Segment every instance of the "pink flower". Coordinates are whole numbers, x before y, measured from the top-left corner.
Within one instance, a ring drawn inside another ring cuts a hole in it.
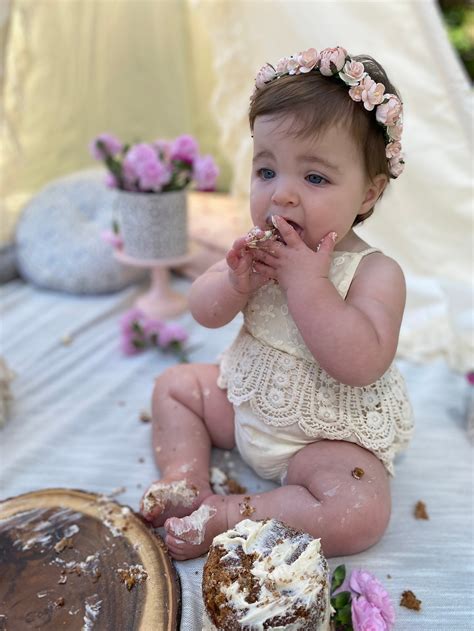
[[[151,342],[153,337],[157,340],[160,333],[165,326],[165,323],[159,320],[155,320],[150,318],[144,321],[142,326],[145,337]]]
[[[131,187],[129,190],[136,189],[137,181],[139,190],[152,190],[156,192],[160,191],[163,185],[167,184],[171,178],[171,173],[169,167],[165,166],[159,159],[155,150],[151,145],[144,143],[139,143],[131,148],[127,153],[123,164],[124,168],[124,178],[126,183]]]
[[[180,160],[192,164],[197,156],[198,154],[198,144],[192,136],[184,134],[178,137],[174,140],[171,147],[170,158],[173,160]]]
[[[372,627],[375,629],[386,629],[390,631],[395,623],[395,612],[389,595],[383,586],[377,578],[368,572],[361,570],[353,570],[349,582],[350,591],[360,598],[353,597],[352,601],[353,605],[359,601],[362,597],[379,612],[381,617],[385,623],[387,627]],[[362,611],[369,611],[363,601],[358,608]],[[370,629],[371,627],[356,627],[356,629]],[[354,607],[358,607],[357,603]]]
[[[361,96],[364,106],[368,111],[372,111],[374,108],[374,106],[382,102],[384,97],[385,86],[381,83],[376,83],[370,77],[365,77],[361,84],[362,89]]]
[[[261,67],[257,74],[255,81],[256,88],[259,89],[263,88],[265,84],[273,79],[276,75],[275,69],[268,63]]]
[[[400,141],[403,130],[403,124],[400,118],[398,120],[395,125],[393,125],[387,126],[387,132],[389,136],[392,140]]]
[[[361,597],[352,599],[351,608],[352,624],[355,631],[388,631],[389,628],[377,607],[368,602],[365,597],[361,596]]]
[[[378,106],[376,110],[376,117],[377,121],[387,126],[395,124],[402,110],[402,105],[399,99],[394,95],[389,94],[385,94],[385,98],[389,97],[388,101],[386,101]]]
[[[290,62],[290,57],[286,56],[285,56],[278,61],[276,68],[276,72],[279,74],[284,74],[288,72],[288,65]]]
[[[140,190],[151,190],[155,192],[159,192],[163,186],[171,180],[171,169],[163,164],[157,157],[155,153],[154,158],[137,166],[137,172]]]
[[[101,236],[102,240],[109,244],[113,247],[119,249],[123,247],[123,240],[121,236],[110,230],[105,230],[101,232]]]
[[[299,66],[299,60],[292,56],[288,58],[287,57],[286,70],[289,75],[293,75],[298,74]]]
[[[321,51],[319,69],[321,73],[326,76],[330,76],[341,70],[344,66],[347,55],[347,51],[341,47],[334,48],[327,48]]]
[[[309,48],[309,49],[299,54],[298,60],[300,67],[299,69],[301,73],[306,73],[311,71],[317,64],[320,58],[319,52],[314,48]]]
[[[466,378],[468,382],[472,385],[474,385],[474,371],[470,371],[466,374]]]
[[[122,315],[119,322],[122,330],[131,330],[135,321],[142,327],[146,319],[144,312],[137,308],[132,308],[126,312]]]
[[[157,150],[160,155],[160,159],[163,161],[169,161],[171,158],[171,151],[172,143],[168,141],[159,139],[152,143],[152,146]]]
[[[392,175],[396,178],[403,172],[404,168],[404,162],[399,158],[401,157],[394,157],[389,160],[389,170]]]
[[[214,191],[216,186],[216,181],[219,174],[219,169],[210,155],[206,155],[197,158],[194,163],[193,168],[193,178],[196,180],[197,190],[202,191]]]
[[[120,341],[120,346],[122,353],[128,356],[131,356],[143,351],[144,348],[137,347],[134,343],[134,336],[129,333],[122,333]]]
[[[347,85],[356,86],[367,74],[364,69],[364,65],[360,62],[351,60],[345,63],[343,70],[339,72],[339,76]]]
[[[402,150],[401,143],[398,141],[394,141],[386,145],[386,157],[390,159],[391,158],[399,157],[401,153],[401,148]]]
[[[108,155],[113,156],[122,151],[122,143],[116,137],[109,133],[103,133],[99,135],[90,143],[89,148],[91,154],[95,159],[100,160],[104,159]],[[98,144],[100,141],[104,146],[102,150]]]
[[[118,188],[118,182],[116,178],[111,172],[107,173],[105,179],[105,183],[108,188]]]
[[[161,329],[158,334],[158,343],[161,348],[165,348],[169,346],[172,342],[185,342],[188,338],[188,334],[184,328],[176,323],[165,324]]]

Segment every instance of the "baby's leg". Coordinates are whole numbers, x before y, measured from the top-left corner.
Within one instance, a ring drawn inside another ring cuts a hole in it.
[[[198,508],[204,499],[212,493],[209,483],[209,465],[211,445],[226,449],[234,448],[234,409],[227,399],[226,392],[217,386],[218,366],[202,364],[177,365],[167,370],[156,380],[152,403],[154,457],[161,474],[161,479],[150,486],[142,501],[142,514],[156,526],[161,526],[169,516],[183,517]]]
[[[214,536],[228,529],[246,517],[256,520],[272,517],[321,539],[323,550],[328,557],[352,554],[359,552],[373,545],[381,538],[388,524],[391,506],[389,477],[381,461],[369,451],[349,442],[325,440],[308,445],[292,457],[289,464],[286,485],[266,493],[253,495],[209,496],[195,513],[182,519],[171,518],[164,524],[167,532],[166,542],[172,556],[179,560],[199,556],[208,550]],[[363,472],[359,480],[351,473],[357,468]]]

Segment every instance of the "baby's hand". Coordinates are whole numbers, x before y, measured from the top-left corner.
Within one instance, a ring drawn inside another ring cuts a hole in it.
[[[330,255],[333,250],[337,236],[335,232],[331,232],[322,239],[316,252],[309,248],[302,240],[297,232],[283,217],[275,216],[275,224],[284,242],[274,241],[263,244],[255,252],[255,261],[254,266],[258,272],[276,280],[284,290],[301,285],[309,286],[312,279],[328,277],[331,260]]]
[[[229,280],[234,289],[239,293],[244,294],[249,294],[257,290],[269,281],[270,277],[266,274],[258,272],[255,267],[254,262],[253,250],[249,249],[251,240],[248,234],[236,240],[227,254],[226,259],[229,269]]]

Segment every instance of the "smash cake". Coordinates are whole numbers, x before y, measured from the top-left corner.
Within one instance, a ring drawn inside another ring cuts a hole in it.
[[[256,521],[245,519],[229,530],[215,537],[204,566],[202,588],[205,607],[203,625],[203,631],[239,631],[243,629],[257,631],[268,629],[294,631],[328,631],[330,627],[329,567],[321,551],[320,540],[306,533],[298,531],[275,519]]]

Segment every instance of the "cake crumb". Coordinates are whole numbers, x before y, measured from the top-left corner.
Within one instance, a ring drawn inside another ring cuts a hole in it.
[[[151,416],[149,412],[145,410],[143,410],[140,412],[139,419],[144,423],[148,423],[152,421]]]
[[[54,603],[55,606],[59,608],[59,607],[63,607],[65,603],[65,601],[63,597],[59,597]]]
[[[362,468],[358,467],[357,467],[352,470],[352,475],[355,479],[359,480],[360,479],[364,476],[365,472]]]
[[[240,510],[240,514],[244,516],[245,517],[249,517],[256,511],[255,507],[251,506],[250,503],[250,496],[245,496],[243,500],[243,502],[239,503]]]
[[[409,609],[420,611],[421,607],[421,601],[417,599],[414,593],[410,590],[405,590],[402,594],[400,605]]]
[[[72,537],[63,537],[62,539],[55,544],[54,548],[57,553],[61,553],[64,549],[68,548],[72,548],[74,547],[72,539]]]
[[[393,577],[389,574],[386,575],[387,579],[391,579]]]
[[[429,520],[429,518],[428,514],[426,510],[426,504],[420,500],[416,503],[414,511],[414,515],[416,519],[420,519]]]
[[[64,335],[60,338],[60,343],[64,346],[68,346],[72,344],[73,340],[73,339],[72,335],[68,334]]]
[[[145,458],[143,457],[139,457],[138,460],[139,463],[143,463],[145,462]]]
[[[148,574],[141,565],[135,565],[124,569],[120,567],[117,571],[121,581],[125,584],[129,592],[136,584],[140,584],[148,578]]]

